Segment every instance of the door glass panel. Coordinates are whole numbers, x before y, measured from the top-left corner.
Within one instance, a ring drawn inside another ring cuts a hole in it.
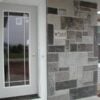
[[[5,77],[5,82],[8,82],[9,78],[8,80],[8,17],[4,17],[4,63]]]
[[[24,13],[12,12],[5,12],[4,15],[4,64],[5,74],[4,72],[5,76],[5,86],[11,86],[24,85],[29,84],[29,14]]]

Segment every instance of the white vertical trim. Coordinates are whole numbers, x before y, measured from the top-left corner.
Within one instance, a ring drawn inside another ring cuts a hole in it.
[[[41,0],[41,1],[38,6],[38,51],[39,55],[38,53],[39,64],[38,62],[39,68],[39,92],[40,100],[47,100],[47,37],[46,32],[47,34],[46,29],[46,0]],[[38,100],[37,98],[36,100]]]

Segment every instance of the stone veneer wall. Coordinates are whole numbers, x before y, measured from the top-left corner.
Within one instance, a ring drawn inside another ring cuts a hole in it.
[[[65,8],[55,7],[49,6],[48,9],[48,19],[47,17],[48,23],[48,100],[73,100],[91,96],[96,95],[97,87],[97,67],[98,59],[95,54],[94,51],[94,29],[93,24],[95,24],[96,19],[95,19],[97,4],[93,3],[79,1],[77,0],[73,0],[73,3],[72,1],[73,6],[74,16],[68,16],[67,13],[67,9]],[[63,0],[58,0],[58,2],[65,5],[64,2],[60,2]],[[51,0],[52,2],[57,0]]]

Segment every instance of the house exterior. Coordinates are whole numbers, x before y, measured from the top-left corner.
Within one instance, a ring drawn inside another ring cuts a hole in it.
[[[0,0],[0,58],[0,66],[1,64],[0,71],[0,99],[16,100],[76,100],[98,100],[97,96],[100,92],[99,79],[98,54],[98,46],[99,36],[97,30],[97,3],[84,0],[27,0]]]

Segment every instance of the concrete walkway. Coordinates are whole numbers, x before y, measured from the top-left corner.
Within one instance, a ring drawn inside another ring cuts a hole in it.
[[[94,96],[92,97],[80,99],[76,99],[79,100],[100,100],[100,98],[96,96]]]

